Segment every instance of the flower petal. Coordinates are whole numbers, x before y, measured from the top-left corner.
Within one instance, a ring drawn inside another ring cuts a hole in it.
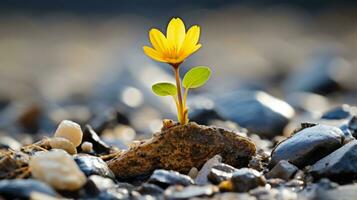
[[[144,46],[143,49],[144,53],[151,58],[160,62],[165,62],[167,61],[163,58],[162,53],[161,53],[150,47],[146,46]]]
[[[196,25],[190,28],[187,33],[184,41],[182,47],[181,45],[180,53],[182,53],[188,49],[194,48],[195,46],[198,42],[200,34],[200,27]]]
[[[199,48],[201,48],[202,45],[200,44],[198,44],[189,49],[185,49],[185,51],[180,55],[179,60],[183,60],[182,61],[184,60],[192,54],[196,52]]]
[[[159,52],[164,52],[168,49],[166,45],[167,45],[167,40],[163,33],[157,29],[151,29],[149,33],[149,37],[152,44],[155,50],[157,50]]]
[[[169,43],[173,44],[174,49],[175,47],[176,53],[180,49],[185,38],[186,33],[185,32],[185,26],[183,22],[180,18],[173,18],[169,23],[167,29],[167,38]]]

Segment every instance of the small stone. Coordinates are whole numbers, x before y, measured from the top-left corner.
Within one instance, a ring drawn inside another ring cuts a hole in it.
[[[351,132],[351,133],[353,136],[353,137],[357,138],[357,116],[353,116],[350,120],[348,124],[348,127]]]
[[[82,171],[78,167],[70,155],[63,150],[55,150],[47,152],[39,152],[32,156],[30,161],[29,166],[31,170],[32,176],[47,183],[56,189],[61,190],[67,190],[72,191],[77,190],[83,186],[86,182],[86,178]]]
[[[268,178],[280,178],[284,180],[290,180],[298,170],[298,168],[287,161],[283,160],[282,160],[276,165],[267,173],[264,175]]]
[[[74,122],[67,120],[63,120],[59,125],[55,133],[55,137],[60,137],[68,139],[71,143],[72,142],[75,147],[79,146],[81,144],[83,135],[80,125]]]
[[[104,190],[115,187],[116,185],[112,179],[103,177],[98,175],[93,175],[89,176],[89,179],[95,184],[98,189],[103,190]]]
[[[181,174],[175,171],[170,170],[172,171],[165,170],[159,169],[161,170],[155,170],[153,174],[151,176],[148,181],[149,183],[153,183],[165,188],[171,185],[180,185],[187,186],[193,184],[194,184],[194,182],[189,176]]]
[[[180,186],[171,186],[165,190],[165,197],[170,200],[179,200],[188,199],[192,198],[197,197],[211,196],[219,191],[218,187],[213,185],[198,186],[196,185],[191,185],[186,187]]]
[[[231,178],[234,172],[238,170],[237,169],[229,165],[222,163],[221,163],[212,167],[208,176],[209,181],[213,183],[214,184],[218,184]]]
[[[336,120],[344,119],[348,118],[357,113],[357,109],[356,107],[352,107],[346,104],[345,104],[343,105],[342,105],[324,113],[321,118],[323,119]]]
[[[325,177],[337,182],[343,183],[351,181],[357,178],[357,140],[355,140],[350,142],[323,158],[317,162],[311,167],[310,172],[315,178]]]
[[[253,196],[252,196],[247,193],[238,193],[230,192],[227,192],[223,193],[218,193],[214,195],[214,196],[209,199],[213,200],[258,200]]]
[[[88,142],[92,143],[94,151],[99,154],[108,153],[110,152],[110,146],[105,143],[98,135],[93,129],[90,125],[86,125],[84,129],[83,135],[83,139],[82,140],[84,144],[84,142]]]
[[[10,148],[14,150],[20,150],[21,146],[22,146],[21,143],[20,143],[13,138],[8,136],[5,136],[1,135],[0,138],[0,149],[6,149]]]
[[[265,199],[273,200],[277,199],[288,200],[299,200],[302,198],[298,198],[298,197],[297,193],[285,188],[275,188],[263,187],[259,187],[255,189],[254,189],[249,192],[249,194],[255,197],[260,200],[267,200]]]
[[[38,192],[32,192],[30,196],[30,200],[61,200],[61,199],[56,197],[50,196],[49,195]]]
[[[52,149],[60,149],[64,150],[68,153],[72,155],[75,154],[77,154],[77,151],[72,142],[71,143],[68,139],[59,137],[49,138],[49,143]]]
[[[342,146],[343,142],[344,136],[343,132],[338,128],[333,126],[323,125],[317,125],[310,128],[306,128],[296,133],[292,136],[277,145],[272,152],[271,157],[270,167],[274,166],[281,160],[285,160],[296,166],[300,168],[304,167],[304,166],[313,164],[320,159]]]
[[[95,175],[99,175],[103,177],[107,177],[113,179],[115,178],[113,173],[109,168],[106,163],[101,158],[85,154],[79,154],[74,157],[74,159],[75,161],[79,167],[86,176]]]
[[[152,138],[139,144],[139,146],[132,148],[113,159],[108,161],[108,165],[119,179],[128,179],[150,174],[156,169],[163,169],[179,171],[180,173],[187,174],[192,167],[201,168],[207,160],[218,154],[222,156],[222,161],[235,167],[242,167],[247,166],[250,159],[255,154],[256,148],[254,144],[248,139],[234,132],[219,128],[199,125],[195,123],[191,122],[185,125],[179,125],[163,130]]]
[[[16,179],[14,180],[1,180],[0,183],[0,200],[2,196],[3,197],[7,199],[29,199],[31,195],[31,193],[35,192],[39,192],[51,196],[55,196],[57,195],[55,191],[48,185],[43,182],[33,179]]]
[[[195,179],[197,177],[198,173],[198,169],[195,167],[191,168],[191,169],[187,175],[191,177],[193,179]]]
[[[138,187],[136,191],[140,193],[142,195],[160,196],[163,195],[164,191],[164,190],[158,186],[154,184],[146,183],[142,184],[142,185]]]
[[[259,186],[263,186],[267,183],[263,175],[259,172],[253,169],[247,168],[241,168],[234,172],[232,177],[230,180],[232,184],[233,188],[233,191],[238,192],[246,192]]]
[[[93,151],[93,144],[90,142],[83,142],[81,146],[82,151],[87,152],[85,153],[89,153]]]
[[[210,172],[213,166],[214,166],[221,163],[222,159],[223,158],[219,155],[215,155],[214,157],[210,159],[206,162],[198,173],[197,177],[195,179],[195,183],[198,185],[205,185],[209,183],[208,180],[208,175]]]

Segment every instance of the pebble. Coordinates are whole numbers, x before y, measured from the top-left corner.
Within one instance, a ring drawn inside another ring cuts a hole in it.
[[[3,197],[7,199],[29,199],[31,195],[31,193],[35,192],[39,192],[51,196],[55,196],[57,195],[55,191],[48,185],[43,182],[33,179],[15,179],[13,180],[1,180],[0,183],[0,200],[2,196]]]
[[[142,195],[144,195],[159,196],[163,195],[164,191],[162,188],[154,184],[146,183],[143,184],[136,189],[136,191],[140,193]]]
[[[83,142],[81,146],[82,151],[88,153],[89,153],[93,151],[93,144],[90,142]]]
[[[89,180],[91,180],[96,186],[99,190],[105,190],[111,188],[116,187],[116,185],[112,179],[103,177],[98,175],[91,175],[90,177],[89,175]]]
[[[195,185],[191,185],[186,187],[180,186],[171,186],[166,189],[164,193],[167,200],[179,200],[188,199],[192,198],[197,197],[211,196],[219,191],[218,187],[213,185],[207,185],[201,186]]]
[[[317,125],[312,127],[304,129],[296,133],[291,137],[278,144],[272,151],[271,158],[270,167],[275,166],[280,160],[285,160],[296,166],[300,168],[304,167],[304,166],[313,164],[325,156],[342,146],[343,142],[343,132],[339,128],[331,126],[325,125]]]
[[[214,184],[218,184],[222,182],[223,181],[230,179],[235,171],[237,171],[237,169],[229,165],[222,163],[220,163],[212,167],[208,176],[209,181],[213,183]]]
[[[266,182],[266,181],[263,175],[259,172],[253,169],[247,168],[241,168],[234,172],[232,176],[231,180],[233,187],[233,191],[240,192],[246,192],[250,190],[259,186],[264,186]]]
[[[353,116],[348,123],[348,127],[351,132],[351,133],[355,139],[356,137],[357,139],[357,116]]]
[[[63,150],[58,149],[47,152],[39,152],[32,156],[30,160],[29,165],[33,177],[39,180],[46,182],[54,188],[60,190],[68,190],[70,191],[77,190],[83,186],[86,182],[86,178],[82,171],[78,167],[77,165],[69,154]]]
[[[323,158],[317,162],[311,167],[310,172],[315,178],[320,178],[325,177],[337,182],[343,183],[351,181],[357,178],[357,140],[355,140],[350,142]]]
[[[298,168],[287,161],[286,160],[283,160],[279,161],[277,165],[276,165],[267,173],[264,175],[268,178],[280,178],[284,180],[290,180],[298,170]]]
[[[1,134],[0,139],[0,149],[6,149],[10,148],[14,150],[20,150],[21,146],[21,142],[20,144],[18,141],[11,137],[7,136],[2,136]]]
[[[194,182],[189,176],[181,174],[175,171],[169,170],[171,171],[159,169],[157,170],[155,170],[153,174],[150,177],[148,181],[149,183],[153,183],[162,187],[165,188],[171,185],[180,185],[187,186],[193,184],[194,184]]]
[[[198,173],[196,178],[195,179],[195,183],[198,185],[205,185],[209,183],[208,179],[208,175],[210,172],[213,166],[214,166],[221,163],[222,161],[222,157],[220,155],[216,155],[210,159],[203,165],[201,169]]]
[[[55,137],[60,137],[68,139],[71,143],[72,142],[75,147],[79,146],[81,144],[83,135],[80,125],[72,121],[67,120],[63,120],[59,125],[55,133]]]
[[[116,178],[115,177],[113,173],[109,168],[106,163],[102,159],[98,157],[85,154],[79,154],[74,157],[74,160],[82,171],[86,176],[94,175],[98,175],[103,177],[107,177],[112,179]]]
[[[294,115],[294,109],[289,104],[266,93],[261,91],[255,91],[244,90],[240,91],[237,91],[217,97],[216,101],[217,112],[226,119],[236,122],[241,126],[261,136],[271,138],[282,133],[284,128]]]
[[[82,138],[83,143],[88,142],[92,143],[94,151],[99,154],[105,154],[110,152],[110,146],[105,143],[98,135],[89,124],[84,127],[83,136],[83,140]]]
[[[192,167],[188,174],[187,175],[191,177],[193,179],[195,179],[197,176],[199,171],[198,170],[196,167]]]
[[[357,109],[356,107],[352,107],[346,104],[342,105],[326,112],[321,116],[321,119],[335,120],[339,120],[348,118],[352,116],[357,113]]]
[[[77,151],[75,147],[72,142],[71,143],[68,139],[59,137],[49,138],[49,143],[52,149],[60,149],[64,150],[68,153],[72,155],[75,154],[77,154]]]

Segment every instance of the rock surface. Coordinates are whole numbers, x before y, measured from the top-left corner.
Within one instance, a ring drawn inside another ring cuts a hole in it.
[[[148,174],[158,168],[174,170],[187,174],[192,167],[200,168],[207,160],[218,154],[222,156],[222,161],[236,167],[242,167],[247,166],[250,159],[255,154],[256,148],[254,144],[248,139],[237,134],[220,128],[201,126],[194,123],[190,123],[186,125],[177,125],[166,129],[164,128],[160,133],[154,134],[153,138],[131,149],[108,162],[109,166],[117,177],[121,179],[133,178],[142,175]]]
[[[304,167],[304,166],[313,164],[325,156],[342,146],[343,142],[343,132],[339,128],[331,126],[325,125],[317,125],[312,127],[304,129],[296,133],[291,137],[285,140],[277,145],[272,152],[270,166],[272,167],[276,165],[280,160],[285,160],[291,163],[300,168]]]
[[[311,167],[310,172],[313,176],[317,178],[326,177],[330,179],[335,181],[344,183],[352,180],[357,178],[357,140],[354,140],[343,146],[317,162]]]
[[[77,190],[83,186],[86,182],[86,178],[82,171],[78,167],[77,165],[69,154],[63,150],[55,150],[47,152],[40,152],[31,157],[29,164],[31,171],[33,177],[47,183],[56,189],[61,190],[68,190],[70,191]]]

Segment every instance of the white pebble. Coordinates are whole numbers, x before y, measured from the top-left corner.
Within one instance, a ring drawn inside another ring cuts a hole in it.
[[[53,137],[55,138],[50,138],[50,140],[49,142],[52,149],[62,149],[69,153],[69,154],[74,155],[72,154],[77,154],[77,151],[75,147],[72,142],[71,143],[68,139],[59,137]]]
[[[88,141],[84,142],[83,142],[81,146],[81,148],[83,151],[88,153],[92,151],[93,149],[93,144],[90,142],[86,142]]]
[[[80,125],[72,121],[67,120],[63,120],[59,125],[55,133],[55,137],[60,137],[68,139],[71,143],[72,142],[75,147],[77,147],[81,144],[83,135]]]
[[[60,190],[65,190],[72,191],[77,190],[83,186],[86,181],[86,177],[83,173],[79,168],[76,163],[73,159],[66,151],[58,149],[46,152],[40,152],[31,157],[29,164],[30,169],[33,177],[37,179],[45,182],[50,185],[54,188]]]

